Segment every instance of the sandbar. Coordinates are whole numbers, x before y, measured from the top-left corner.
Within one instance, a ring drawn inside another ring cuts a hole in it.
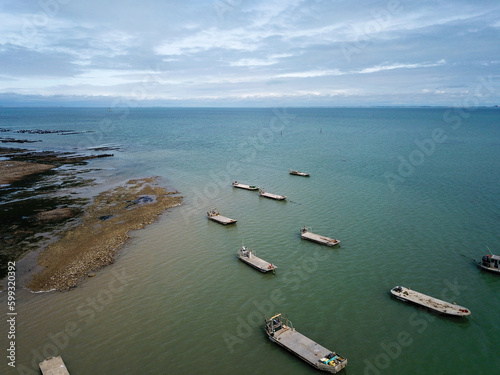
[[[66,231],[59,240],[49,245],[41,254],[38,259],[39,265],[43,267],[42,271],[34,275],[27,287],[33,291],[46,291],[53,290],[64,291],[74,288],[87,277],[92,276],[94,272],[114,262],[116,251],[128,240],[130,231],[140,229],[153,222],[167,209],[181,204],[182,198],[176,191],[170,192],[165,188],[158,185],[158,178],[152,177],[142,179],[130,180],[125,184],[101,193],[95,197],[93,203],[86,208],[80,224]]]

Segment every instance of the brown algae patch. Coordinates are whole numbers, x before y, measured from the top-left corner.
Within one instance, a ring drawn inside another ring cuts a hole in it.
[[[57,208],[52,210],[40,212],[35,215],[36,220],[47,222],[55,222],[63,220],[72,219],[75,215],[75,210],[69,207],[65,207],[63,208]]]
[[[10,184],[15,181],[18,181],[29,175],[39,173],[45,172],[56,167],[55,165],[37,163],[21,161],[0,161],[0,168],[1,172],[0,179],[0,186]]]
[[[157,185],[157,177],[127,181],[126,186],[120,186],[99,194],[87,208],[79,225],[70,229],[56,242],[48,246],[39,257],[38,263],[45,268],[34,276],[28,287],[35,291],[46,290],[68,290],[77,286],[78,282],[95,271],[114,262],[114,254],[129,237],[129,231],[143,228],[157,219],[162,212],[171,207],[179,205],[182,201],[182,196],[172,196],[178,192],[169,192],[164,188]]]
[[[0,156],[9,160],[0,160],[0,278],[4,278],[7,273],[7,266],[9,261],[21,261],[24,255],[45,245],[66,228],[75,224],[83,212],[83,208],[88,205],[89,200],[80,195],[89,191],[82,189],[95,185],[94,180],[81,175],[88,172],[88,168],[82,169],[87,161],[104,155],[80,155],[72,153],[45,151],[37,151],[24,149],[0,147]],[[31,263],[25,268],[28,273],[31,269]],[[21,268],[17,268],[20,273],[19,277],[23,277]]]

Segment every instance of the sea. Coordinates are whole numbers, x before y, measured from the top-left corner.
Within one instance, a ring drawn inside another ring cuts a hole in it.
[[[318,374],[314,368],[269,340],[264,331],[264,318],[279,313],[290,320],[297,331],[349,360],[344,373],[351,375],[406,374],[500,374],[500,275],[481,270],[476,263],[484,254],[500,254],[500,110],[496,108],[463,107],[445,108],[137,108],[0,108],[0,128],[10,130],[2,135],[42,142],[7,146],[93,154],[106,146],[115,156],[89,161],[85,174],[98,184],[82,189],[89,197],[134,178],[158,176],[161,184],[185,197],[182,205],[166,211],[156,222],[135,233],[119,251],[115,262],[67,293],[33,293],[18,285],[15,296],[15,324],[10,319],[7,291],[0,292],[0,337],[3,353],[0,359],[1,374],[39,374],[38,363],[47,357],[61,355],[71,375],[84,374],[242,374]],[[390,290],[398,284],[470,309],[471,317],[456,318],[439,315],[390,297]],[[258,256],[278,266],[276,273],[262,274],[237,259],[237,251],[243,244],[253,249]],[[319,234],[342,241],[340,248],[331,248],[300,239],[300,228],[304,226]],[[255,192],[232,188],[232,181],[262,187],[265,191],[288,196],[285,202],[262,198]],[[223,226],[206,219],[210,208],[238,221],[234,226]],[[17,132],[16,130],[71,130],[73,132]],[[310,173],[308,178],[288,174],[290,169]]]

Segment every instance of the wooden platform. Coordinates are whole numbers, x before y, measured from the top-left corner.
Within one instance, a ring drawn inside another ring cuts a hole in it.
[[[260,196],[276,200],[286,200],[287,197],[283,195],[279,195],[265,192],[261,189],[259,189],[259,194]]]
[[[239,183],[236,181],[235,180],[232,184],[233,187],[238,188],[254,191],[259,189],[257,186],[253,185],[248,185]]]
[[[59,356],[57,357],[49,357],[39,364],[40,369],[43,375],[70,375],[61,357]]]
[[[304,227],[305,228],[301,228],[301,238],[309,240],[323,245],[330,246],[340,246],[340,241],[336,239],[334,239],[316,234],[309,231],[308,230],[308,229]]]
[[[461,306],[437,299],[401,286],[397,286],[391,289],[391,294],[397,298],[401,300],[411,302],[420,305],[437,312],[443,314],[458,316],[468,316],[472,313],[467,309],[465,307]]]

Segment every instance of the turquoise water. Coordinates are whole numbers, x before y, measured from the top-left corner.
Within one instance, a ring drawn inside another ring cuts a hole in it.
[[[114,157],[92,161],[89,166],[101,169],[88,174],[109,186],[132,178],[159,175],[166,185],[185,196],[184,205],[166,212],[159,221],[133,235],[114,264],[69,293],[34,294],[22,289],[17,290],[17,368],[13,370],[2,360],[2,374],[30,373],[34,363],[49,355],[62,355],[72,374],[302,374],[315,373],[314,369],[269,341],[263,331],[263,315],[280,312],[289,316],[298,331],[348,358],[348,374],[493,374],[499,366],[500,327],[498,321],[500,277],[480,271],[473,263],[489,250],[498,253],[499,201],[500,112],[496,109],[389,108],[168,109],[164,108],[24,109],[0,109],[0,128],[94,131],[70,135],[1,133],[10,137],[40,139],[44,141],[22,146],[69,151],[86,151],[88,147],[105,145],[120,146]],[[468,307],[473,313],[467,320],[442,317],[390,298],[389,289],[398,284]],[[254,248],[259,256],[278,265],[277,275],[263,275],[237,260],[236,253],[242,242]],[[341,248],[333,249],[300,240],[299,227],[310,226],[314,232],[342,240]],[[263,187],[269,192],[287,195],[288,203],[259,198],[257,193],[231,188],[232,180]],[[216,208],[224,215],[238,220],[237,226],[227,227],[208,221],[204,215],[209,208]],[[289,168],[311,173],[310,179],[288,175]],[[0,327],[1,341],[7,343],[6,323]],[[6,312],[6,295],[1,293],[0,304]]]

